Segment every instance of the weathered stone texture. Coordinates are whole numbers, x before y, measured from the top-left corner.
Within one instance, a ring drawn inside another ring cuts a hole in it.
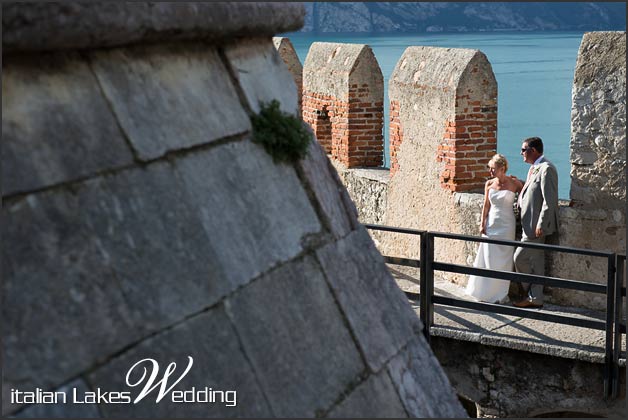
[[[593,32],[585,34],[582,40],[576,66],[572,96],[571,168],[571,184],[570,197],[576,205],[591,208],[625,208],[626,192],[626,32]]]
[[[229,2],[204,3],[200,2],[132,2],[115,3],[103,2],[31,3],[26,4],[2,3],[2,32],[3,52],[24,51],[47,51],[51,50],[118,46],[136,43],[148,43],[203,39],[218,42],[240,37],[250,36],[263,37],[299,29],[303,24],[305,11],[301,3],[246,2],[239,3]]]
[[[3,250],[4,299],[24,304],[3,306],[4,321],[9,324],[7,358],[17,360],[5,368],[5,380],[50,386],[92,365],[102,353],[113,352],[136,339],[214,303],[226,294],[275,265],[291,258],[301,252],[301,237],[319,232],[321,226],[292,168],[284,165],[276,166],[260,146],[242,142],[223,146],[177,161],[176,170],[164,163],[85,183],[77,192],[49,193],[28,198],[8,207],[5,213],[4,238],[20,246]],[[40,324],[49,326],[36,334]],[[247,229],[240,229],[243,222],[251,226]],[[223,178],[221,183],[205,181]]]
[[[571,171],[571,183],[570,196],[573,207],[562,208],[560,215],[560,245],[625,253],[626,247],[626,106],[626,32],[594,32],[585,34],[582,40],[576,66],[572,96]],[[603,258],[593,258],[560,253],[551,257],[551,274],[560,277],[606,284],[607,264]],[[556,302],[577,304],[585,307],[603,310],[606,306],[605,297],[560,289],[553,289],[552,294]]]
[[[321,268],[312,257],[290,263],[269,273],[249,286],[235,297],[227,301],[227,309],[243,342],[243,346],[250,358],[276,416],[283,417],[314,416],[318,412],[326,411],[333,403],[363,372],[365,368],[361,357],[332,295],[327,287]]]
[[[297,90],[292,76],[283,64],[281,58],[271,42],[265,39],[253,39],[244,41],[232,46],[225,48],[226,55],[253,112],[258,113],[260,109],[260,102],[267,103],[276,98],[280,103],[283,111],[298,115],[299,105],[297,99]]]
[[[560,245],[588,249],[625,253],[626,247],[626,222],[624,209],[592,209],[572,207],[560,207],[560,226],[559,237]],[[563,253],[549,253],[548,275],[565,278],[607,285],[607,259],[599,257],[590,257],[579,255]],[[553,303],[578,306],[600,310],[606,310],[606,295],[587,293],[566,289],[552,288],[551,294]]]
[[[170,393],[157,405],[153,393],[137,404],[85,406],[18,407],[3,403],[3,414],[153,418],[160,417],[295,417],[337,415],[406,416],[399,395],[425,392],[391,380],[388,365],[419,332],[422,325],[395,284],[370,238],[357,221],[357,211],[321,146],[312,143],[306,158],[293,164],[275,163],[262,146],[253,143],[249,117],[259,100],[280,99],[285,110],[296,112],[294,81],[265,33],[302,6],[253,4],[132,3],[134,4],[4,5],[4,33],[14,54],[3,55],[7,89],[24,97],[3,100],[3,133],[16,133],[8,150],[19,157],[11,168],[13,191],[4,203],[2,232],[9,247],[2,248],[3,402],[9,401],[10,388],[51,390],[76,379],[80,389],[140,392],[125,385],[127,369],[144,357],[154,358],[164,370],[171,361],[178,362],[178,375],[191,355],[195,364],[176,389],[207,388],[238,391],[237,406],[172,403]],[[412,366],[416,375],[442,374],[434,358]],[[86,47],[80,52],[35,53],[49,36],[51,49]],[[430,401],[436,415],[460,408],[457,402]],[[432,391],[454,395],[452,388],[440,382]],[[230,39],[221,44],[206,42],[220,35]],[[38,136],[18,131],[29,126]],[[39,144],[48,137],[54,138],[47,147]],[[19,184],[32,173],[34,182]],[[349,95],[368,95],[357,88]],[[66,24],[57,34],[47,33]],[[154,44],[171,34],[166,43]]]
[[[405,143],[421,142],[430,148],[436,146],[434,155],[439,164],[437,173],[442,187],[454,191],[482,190],[487,173],[486,164],[496,150],[497,84],[490,64],[484,54],[476,50],[423,47],[408,47],[398,62],[389,83],[391,106],[391,118],[397,126],[394,131],[400,130],[403,140],[398,139],[393,150],[408,160],[409,149],[416,150],[416,146],[404,146]],[[422,119],[428,116],[430,126],[424,127],[415,120],[418,115]],[[403,163],[398,156],[397,162],[403,171]]]
[[[458,206],[458,200],[452,191],[459,192],[483,186],[486,178],[486,164],[496,149],[496,140],[491,123],[496,119],[496,83],[489,63],[484,54],[476,50],[423,47],[408,47],[398,62],[389,82],[389,95],[391,102],[396,102],[397,122],[402,135],[396,155],[398,166],[389,183],[384,221],[386,225],[426,230],[478,235],[477,226],[470,224],[467,211]],[[418,236],[382,235],[380,249],[388,255],[412,258],[419,258],[420,242]],[[467,254],[476,247],[460,241],[443,241],[437,241],[435,255],[437,260],[467,264]],[[478,131],[466,132],[471,127],[477,127]],[[472,133],[479,133],[479,137],[473,137]],[[472,215],[476,212],[469,208]]]
[[[226,70],[214,47],[189,43],[184,45],[173,44],[169,45],[143,46],[96,51],[91,54],[91,61],[105,94],[139,158],[143,160],[154,159],[170,151],[206,144],[224,137],[244,133],[250,129],[250,121],[240,104],[238,96]]]
[[[384,168],[378,169],[348,169],[339,164],[335,166],[357,209],[360,222],[365,223],[382,224],[384,220],[390,171]]]
[[[625,397],[613,400],[603,400],[602,395],[604,365],[565,358],[505,349],[456,339],[433,337],[431,343],[435,354],[443,366],[452,384],[460,394],[477,403],[478,417],[517,418],[549,417],[556,418],[572,412],[571,417],[578,417],[574,413],[589,413],[591,417],[621,418],[625,412]],[[620,377],[625,378],[625,372],[620,372]],[[624,378],[622,387],[626,388]],[[521,392],[525,388],[530,392]]]
[[[241,284],[275,266],[289,260],[302,252],[304,238],[319,233],[322,227],[304,189],[291,166],[284,164],[275,165],[272,159],[262,147],[247,141],[223,145],[204,154],[197,154],[180,162],[178,169],[185,181],[187,191],[197,196],[194,200],[200,216],[201,226],[211,239],[214,248],[213,263],[224,268],[224,281]]]
[[[214,308],[145,340],[133,348],[88,375],[88,381],[94,389],[99,387],[103,390],[133,390],[133,395],[146,384],[143,382],[135,388],[128,387],[126,383],[127,372],[135,363],[147,358],[151,358],[159,362],[160,377],[171,362],[176,363],[176,367],[167,385],[171,385],[185,370],[188,364],[188,356],[193,358],[193,364],[188,373],[173,389],[184,391],[190,390],[194,387],[197,391],[207,387],[217,391],[237,391],[236,406],[227,406],[225,402],[201,403],[174,403],[169,393],[157,404],[158,388],[136,404],[101,404],[102,417],[113,418],[129,417],[134,418],[182,418],[273,417],[267,400],[257,380],[255,372],[241,346],[238,336],[225,313],[221,304]],[[150,365],[140,365],[130,376],[131,384],[139,381],[144,367],[148,367],[150,374]]]
[[[303,120],[312,127],[315,135],[327,153],[347,167],[380,167],[383,162],[383,76],[371,48],[366,45],[316,42],[312,44],[305,61],[303,72]]]
[[[299,114],[301,113],[302,103],[303,73],[303,67],[297,54],[289,38],[283,37],[273,37],[273,43],[274,45],[293,78],[297,89],[298,96]]]
[[[389,373],[405,407],[410,417],[421,418],[439,417],[448,418],[467,418],[466,414],[458,402],[454,394],[442,394],[438,389],[451,387],[449,380],[443,372],[434,373],[428,382],[419,372],[425,372],[420,366],[425,366],[437,361],[434,354],[428,350],[427,345],[423,337],[419,335],[409,343],[405,350],[395,357],[391,362],[388,368]]]
[[[2,80],[2,135],[3,139],[2,156],[2,187],[3,195],[30,191],[92,175],[98,172],[127,165],[133,162],[133,157],[115,118],[101,94],[97,81],[86,62],[76,53],[16,57],[10,61],[4,60]]]
[[[21,305],[3,305],[3,317],[8,328],[5,336],[7,364],[4,372],[6,381],[18,383],[23,387],[34,385],[48,387],[76,374],[92,365],[101,354],[114,351],[145,334],[202,307],[224,293],[224,288],[207,282],[211,272],[193,263],[195,257],[184,252],[186,244],[193,244],[199,250],[207,249],[207,238],[199,237],[191,226],[177,226],[177,220],[195,219],[176,192],[181,186],[173,186],[171,172],[162,167],[147,171],[140,183],[144,192],[152,191],[154,195],[127,196],[129,185],[114,179],[109,182],[94,181],[83,187],[78,194],[62,193],[33,196],[8,208],[5,215],[4,237],[21,245],[3,255],[4,299]],[[181,277],[186,279],[184,288],[173,284],[170,280]],[[127,178],[136,181],[141,175]]]
[[[310,48],[304,64],[303,75],[303,87],[304,91],[316,92],[336,98],[343,101],[349,101],[349,90],[352,85],[358,82],[368,84],[370,89],[364,97],[363,102],[377,102],[383,100],[383,77],[376,59],[369,45],[320,42],[314,42]]]
[[[364,228],[352,233],[345,239],[320,249],[317,254],[332,289],[354,333],[369,366],[374,371],[378,371],[397,351],[422,330],[422,325],[407,303],[407,299],[395,284],[381,257],[373,257],[378,253]],[[380,305],[384,301],[391,305]]]
[[[307,153],[309,158],[299,162],[298,167],[303,175],[305,181],[320,204],[323,219],[331,233],[337,238],[342,238],[359,225],[356,210],[340,180],[336,171],[320,145],[316,142],[311,142]]]
[[[371,376],[357,387],[350,395],[330,412],[326,417],[333,418],[372,418],[375,412],[379,413],[378,417],[387,418],[404,418],[408,416],[386,370]]]

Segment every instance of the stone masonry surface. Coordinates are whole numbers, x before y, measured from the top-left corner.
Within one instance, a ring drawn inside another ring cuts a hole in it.
[[[618,208],[625,209],[626,191],[626,32],[599,32],[585,34],[582,40],[576,65],[572,97],[572,127],[570,148],[571,152],[571,184],[570,197],[577,206],[591,208]]]
[[[303,100],[302,110],[303,120],[311,126],[318,140],[332,159],[336,160],[348,167],[380,167],[383,163],[383,77],[372,50],[367,45],[314,42],[308,53],[303,70]]]
[[[425,412],[438,417],[466,417],[449,382],[419,332],[421,324],[393,280],[374,244],[357,220],[357,210],[320,144],[312,143],[307,158],[292,164],[275,164],[262,147],[252,143],[250,117],[262,102],[279,99],[285,112],[298,113],[295,82],[270,40],[273,34],[301,26],[303,6],[259,3],[137,3],[129,4],[3,4],[3,39],[9,53],[3,57],[3,89],[16,94],[3,100],[3,132],[8,134],[2,161],[13,160],[10,175],[3,178],[3,235],[14,246],[2,248],[3,415],[50,417],[273,417],[315,417],[366,413],[370,416],[414,416]],[[178,377],[190,356],[195,363],[175,389],[237,390],[238,405],[155,403],[155,392],[137,404],[31,405],[11,404],[10,390],[132,391],[124,382],[128,369],[142,358],[154,358],[162,368],[176,361]],[[381,86],[353,84],[343,102],[382,107]],[[369,48],[355,50],[354,74],[373,57]],[[349,160],[350,147],[345,144],[335,153]],[[360,113],[377,112],[361,107],[345,111]]]
[[[424,47],[408,47],[398,62],[389,81],[389,95],[391,103],[391,173],[386,196],[386,211],[381,217],[385,225],[455,233],[476,234],[477,228],[464,206],[456,204],[455,194],[472,190],[482,190],[487,175],[486,164],[496,149],[496,109],[497,85],[490,64],[485,55],[478,51],[465,49]],[[387,255],[417,258],[419,247],[418,236],[383,234],[378,237],[380,251]],[[459,241],[444,244],[436,248],[436,259],[466,264],[466,256],[474,247]]]
[[[288,69],[294,80],[297,89],[299,113],[301,116],[302,103],[303,71],[303,67],[293,46],[289,38],[283,37],[273,37],[273,43],[278,52]]]
[[[303,5],[299,3],[245,2],[240,3],[228,2],[205,3],[201,2],[130,2],[116,3],[104,2],[37,3],[2,3],[2,31],[3,53],[18,51],[44,51],[118,46],[139,43],[156,43],[183,40],[206,40],[218,44],[240,37],[250,36],[263,37],[299,29],[303,25],[304,13]]]
[[[430,49],[424,46],[408,49],[397,65],[397,72],[405,82],[401,83],[392,76],[390,84],[390,133],[391,169],[351,169],[339,164],[335,166],[357,207],[362,222],[476,235],[482,206],[482,194],[464,192],[474,183],[479,190],[486,175],[485,163],[496,150],[496,86],[484,54],[452,49]],[[586,33],[583,39],[574,82],[572,150],[572,203],[561,203],[559,245],[625,253],[625,170],[625,71],[625,34],[620,32]],[[605,259],[552,253],[547,256],[547,274],[559,278],[605,283],[607,269]],[[606,296],[555,288],[546,288],[549,301],[602,310],[606,304]],[[417,257],[418,241],[413,243],[407,236],[376,232],[370,232],[381,250],[388,255]],[[474,262],[477,244],[451,242],[437,251],[437,258],[470,265]],[[464,284],[466,276],[451,275],[450,280]],[[462,192],[447,195],[440,187]],[[454,117],[440,111],[453,109]],[[436,148],[424,140],[432,137]],[[464,57],[466,64],[457,62],[456,57]],[[445,120],[444,129],[436,122]],[[451,93],[456,90],[455,104]]]

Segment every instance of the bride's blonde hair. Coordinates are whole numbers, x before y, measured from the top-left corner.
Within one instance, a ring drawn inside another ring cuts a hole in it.
[[[493,162],[496,166],[503,167],[505,172],[507,172],[508,168],[508,162],[505,156],[501,154],[497,153],[491,158],[489,162]]]

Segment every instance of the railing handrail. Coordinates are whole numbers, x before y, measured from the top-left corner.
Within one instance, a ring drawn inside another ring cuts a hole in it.
[[[397,233],[420,234],[427,232],[424,230],[420,230],[409,228],[402,228],[384,225],[366,224],[362,225],[368,229],[369,229],[394,232]]]
[[[615,253],[603,250],[594,250],[582,248],[569,247],[560,245],[544,244],[530,242],[511,240],[491,239],[491,238],[468,235],[446,233],[440,232],[435,232],[429,231],[430,234],[435,237],[459,240],[465,240],[477,242],[483,242],[501,245],[509,245],[519,247],[533,248],[554,251],[560,251],[569,253],[607,258]]]
[[[471,274],[500,279],[514,281],[520,283],[533,283],[562,288],[581,291],[587,291],[602,294],[607,294],[607,286],[601,284],[589,282],[530,274],[506,271],[479,268],[448,263],[437,262],[433,262],[434,270],[452,272],[460,274]]]
[[[580,326],[605,331],[605,368],[604,393],[605,397],[616,398],[618,390],[618,361],[620,350],[620,334],[626,334],[626,325],[621,316],[622,296],[626,296],[626,289],[623,285],[623,272],[626,256],[609,251],[602,251],[520,241],[503,240],[474,236],[370,224],[363,224],[368,229],[421,236],[420,247],[420,260],[385,256],[387,262],[402,265],[410,265],[420,268],[420,316],[423,321],[426,338],[430,342],[430,329],[433,323],[433,305],[438,304],[520,316],[563,324]],[[547,285],[556,287],[603,294],[607,297],[605,321],[585,320],[581,318],[553,314],[542,311],[476,302],[439,296],[434,296],[434,271],[443,271],[464,274],[475,274],[512,281]],[[606,285],[596,283],[521,273],[480,268],[434,261],[434,241],[436,237],[441,238],[538,249],[605,258],[608,266],[606,277]]]
[[[392,232],[396,233],[419,234],[427,232],[436,237],[458,240],[463,240],[488,243],[500,245],[506,245],[518,247],[533,248],[554,251],[561,251],[576,254],[600,257],[608,258],[609,256],[616,255],[621,256],[621,254],[616,254],[611,251],[603,250],[594,250],[583,248],[570,247],[559,245],[543,244],[513,240],[494,239],[486,237],[460,234],[447,233],[443,232],[422,230],[407,228],[401,228],[383,225],[367,224],[363,224],[368,229]]]

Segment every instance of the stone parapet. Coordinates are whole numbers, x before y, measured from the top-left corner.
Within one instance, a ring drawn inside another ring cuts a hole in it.
[[[316,42],[312,44],[305,62],[303,73],[303,120],[311,126],[318,140],[331,157],[349,167],[380,167],[383,163],[383,77],[372,50],[367,45],[327,43]]]
[[[496,150],[496,117],[497,85],[489,62],[484,54],[476,50],[423,47],[408,47],[397,63],[389,81],[391,174],[388,189],[384,224],[408,228],[476,235],[478,231],[474,216],[470,218],[463,201],[458,200],[458,194],[482,190],[488,174],[486,165]],[[418,237],[395,235],[388,239],[382,234],[380,239],[381,249],[389,255],[418,258],[419,242]],[[462,242],[453,242],[437,249],[436,258],[467,264],[467,256],[474,253],[472,245],[466,245]]]
[[[376,168],[368,169],[364,168],[354,169],[347,169],[343,164],[335,163],[334,166],[355,205],[360,223],[383,224],[386,207],[390,171],[385,168]]]
[[[274,45],[293,78],[297,89],[298,99],[299,115],[301,115],[302,103],[303,77],[303,67],[295,50],[289,38],[283,37],[273,37],[273,41]]]
[[[416,148],[434,149],[440,183],[443,188],[453,191],[467,191],[482,188],[487,175],[486,164],[496,150],[497,110],[497,84],[490,64],[484,54],[474,50],[425,47],[408,47],[398,62],[389,81],[391,128],[391,165],[394,173],[404,166],[399,156],[402,150],[407,149],[403,154],[408,155]],[[414,160],[410,159],[407,165],[411,165]]]
[[[571,183],[570,196],[574,205],[591,209],[602,208],[618,208],[625,209],[626,199],[626,32],[591,32],[584,35],[581,43],[576,66],[572,94],[572,123],[570,148],[571,172]]]

